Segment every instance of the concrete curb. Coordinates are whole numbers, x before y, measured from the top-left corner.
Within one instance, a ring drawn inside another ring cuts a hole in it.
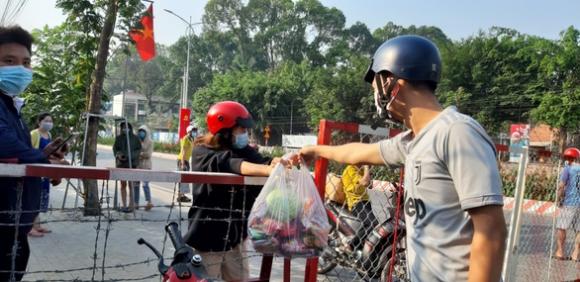
[[[534,200],[524,199],[522,206],[522,211],[526,213],[530,213],[542,216],[545,215],[553,215],[555,212],[558,213],[558,209],[555,203],[551,202],[540,201]],[[515,199],[512,197],[504,197],[504,210],[513,210],[515,203]]]

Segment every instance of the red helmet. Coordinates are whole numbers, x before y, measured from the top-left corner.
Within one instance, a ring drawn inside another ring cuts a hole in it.
[[[237,102],[231,101],[222,101],[224,102],[219,102],[211,106],[206,116],[206,121],[210,132],[215,135],[221,130],[225,128],[232,128],[238,125],[247,128],[253,127],[254,123],[252,118],[245,106]]]
[[[565,158],[579,159],[580,157],[580,150],[576,148],[572,147],[568,148],[564,151],[563,156]]]

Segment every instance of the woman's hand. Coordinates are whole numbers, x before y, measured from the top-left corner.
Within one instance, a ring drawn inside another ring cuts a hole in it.
[[[278,164],[282,164],[285,167],[289,168],[292,166],[292,162],[291,160],[287,160],[279,157],[274,157],[276,158],[273,158],[270,164],[270,166],[274,167]]]

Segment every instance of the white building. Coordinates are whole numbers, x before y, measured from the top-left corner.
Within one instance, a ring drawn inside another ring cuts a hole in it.
[[[147,124],[151,130],[153,140],[162,142],[171,143],[176,142],[177,138],[177,134],[179,107],[178,103],[167,102],[164,98],[156,97],[152,97],[151,109],[148,109],[148,101],[146,96],[133,90],[127,90],[125,93],[121,93],[113,96],[111,103],[107,106],[107,114],[118,116],[124,116],[137,127],[142,124]]]

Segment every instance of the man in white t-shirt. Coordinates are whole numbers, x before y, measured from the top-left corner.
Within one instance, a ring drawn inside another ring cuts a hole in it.
[[[302,149],[299,154],[307,160],[321,157],[343,163],[397,166],[405,165],[405,214],[407,234],[409,273],[413,281],[500,281],[507,231],[502,209],[503,201],[501,182],[495,156],[495,147],[483,128],[471,117],[459,113],[455,107],[442,108],[434,94],[441,72],[441,61],[438,49],[431,41],[419,36],[399,36],[383,43],[376,52],[365,78],[374,88],[377,111],[382,118],[389,118],[404,125],[409,129],[393,138],[373,144],[354,143],[338,146],[310,146]]]

